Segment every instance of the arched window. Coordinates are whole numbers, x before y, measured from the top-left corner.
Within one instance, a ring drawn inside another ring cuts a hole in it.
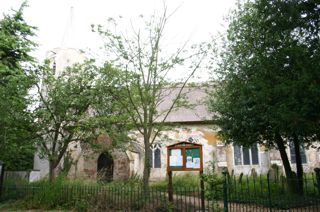
[[[161,168],[161,148],[160,144],[155,144],[151,146],[151,155],[150,159],[151,157],[150,164],[151,168]]]

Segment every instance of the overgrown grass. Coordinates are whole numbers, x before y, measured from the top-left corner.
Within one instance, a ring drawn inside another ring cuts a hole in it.
[[[23,205],[23,201],[19,200],[18,201],[14,201],[10,200],[11,201],[1,202],[0,205],[0,211],[15,211],[20,209],[24,209]]]
[[[257,176],[257,177],[247,176],[233,176],[227,177],[227,189],[228,201],[236,203],[247,203],[273,207],[286,209],[316,204],[320,198],[319,191],[315,184],[315,180],[312,175],[306,175],[304,179],[304,195],[291,194],[287,186],[286,179],[280,176],[277,180],[269,179],[269,183],[266,175]],[[199,196],[200,177],[196,175],[187,174],[185,175],[178,175],[173,177],[173,188],[175,194],[184,195]],[[209,200],[223,200],[223,194],[224,176],[217,174],[209,174],[203,176],[205,184],[205,198]],[[166,190],[168,185],[168,179],[162,181],[156,182],[151,185],[153,188],[158,189]]]
[[[187,173],[188,174],[180,175],[173,175],[173,188],[176,189],[182,189],[187,188],[185,189],[192,188],[199,188],[200,186],[200,179],[199,175],[195,175]],[[168,180],[167,178],[164,180],[156,182],[152,183],[151,182],[151,187],[155,189],[167,190],[168,184]]]
[[[165,208],[168,204],[166,195],[168,183],[168,179],[152,183],[150,191],[147,195],[143,192],[141,181],[137,176],[125,181],[114,181],[110,183],[105,183],[92,181],[74,180],[69,180],[60,175],[52,184],[46,180],[30,183],[23,181],[13,181],[7,180],[3,194],[2,199],[11,201],[18,200],[15,207],[26,209],[74,209],[79,211],[92,210],[116,210],[133,209],[137,210],[147,206],[153,207],[159,203],[158,207]],[[240,177],[231,176],[226,179],[228,201],[234,203],[255,204],[280,208],[286,208],[301,207],[314,204],[320,199],[319,191],[315,185],[314,179],[310,178],[305,180],[305,195],[302,196],[290,194],[283,178],[277,181],[270,180],[268,186],[268,181],[266,176],[261,176],[256,178],[244,176],[240,180]],[[194,198],[200,198],[200,175],[186,174],[185,175],[173,175],[173,187],[175,195],[196,197]],[[205,196],[207,200],[217,201],[222,201],[224,196],[223,189],[225,179],[223,175],[212,174],[202,176],[205,183]]]
[[[128,208],[139,208],[146,204],[142,200],[141,195],[142,197],[141,182],[139,178],[131,178],[125,181],[115,181],[108,183],[99,182],[84,180],[70,180],[63,176],[58,176],[54,182],[48,182],[48,180],[41,180],[36,182],[30,183],[24,181],[20,182],[7,180],[6,181],[2,198],[2,201],[16,201],[15,204],[17,208],[28,209],[39,209],[43,210],[54,209],[74,209],[78,211],[95,210],[107,210],[111,208],[116,209],[121,203],[121,207]],[[129,203],[128,199],[132,200]]]
[[[233,176],[228,178],[227,188],[228,196],[229,201],[239,203],[250,203],[278,208],[286,209],[290,208],[303,207],[310,205],[318,204],[320,197],[318,190],[314,182],[314,179],[312,175],[306,175],[304,179],[304,194],[302,195],[290,192],[290,190],[287,185],[286,178],[284,177],[280,177],[277,179],[268,179],[266,175],[262,175],[257,177],[245,176],[241,177],[237,176]],[[294,183],[297,184],[296,180]]]
[[[282,177],[277,180],[270,179],[268,184],[267,176],[262,175],[255,178],[250,176],[243,176],[242,178],[234,176],[228,178],[228,185],[230,192],[241,194],[259,196],[265,197],[269,192],[273,195],[281,195],[290,193],[287,184],[285,177]],[[315,179],[311,177],[306,176],[304,179],[304,194],[312,196],[320,194],[317,187],[315,184]],[[297,183],[296,181],[293,183]]]

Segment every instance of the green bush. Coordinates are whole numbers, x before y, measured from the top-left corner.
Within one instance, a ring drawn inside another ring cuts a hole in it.
[[[222,199],[223,197],[223,189],[224,177],[220,175],[214,174],[203,174],[202,177],[205,183],[205,195],[206,199],[211,199],[209,200],[218,199]]]
[[[64,178],[58,177],[55,181],[51,183],[47,181],[42,181],[34,183],[29,184],[29,190],[25,198],[26,207],[29,208],[45,208],[43,209],[59,208],[63,207],[65,203],[63,199],[62,198],[62,191],[64,183]]]

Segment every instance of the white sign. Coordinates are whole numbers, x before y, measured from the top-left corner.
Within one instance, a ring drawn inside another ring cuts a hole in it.
[[[183,166],[183,157],[180,155],[181,156],[171,155],[169,159],[170,160],[170,164],[168,164],[172,167],[177,166]]]
[[[200,158],[193,158],[194,169],[195,168],[200,168]]]
[[[186,168],[194,168],[194,162],[192,161],[192,157],[191,156],[187,156],[186,161]]]
[[[172,149],[171,152],[171,156],[181,156],[181,149]]]

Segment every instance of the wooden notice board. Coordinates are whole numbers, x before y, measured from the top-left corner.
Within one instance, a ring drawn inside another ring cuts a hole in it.
[[[180,142],[175,144],[167,146],[167,171],[202,171],[203,169],[202,145],[188,142]]]
[[[173,188],[172,171],[199,171],[200,175],[204,174],[203,173],[203,162],[202,149],[202,145],[188,142],[180,142],[175,144],[167,146],[167,172],[169,181],[168,182],[168,192],[169,202],[173,203]],[[204,190],[204,184],[202,176],[200,179],[201,197],[201,207],[202,211],[205,211]]]

